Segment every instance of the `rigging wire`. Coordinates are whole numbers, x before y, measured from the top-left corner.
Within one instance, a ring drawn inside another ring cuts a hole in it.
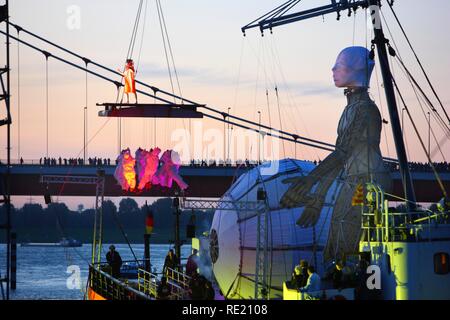
[[[88,153],[87,145],[88,127],[88,72],[86,71],[85,74],[85,96],[84,117],[84,128],[83,149],[83,158],[84,164],[86,164],[86,160]],[[86,69],[87,71],[88,67],[88,63],[86,63]]]
[[[252,128],[242,124],[228,120],[223,119],[223,117],[217,117],[210,114],[203,113],[199,112],[204,116],[214,120],[223,122],[225,121],[230,124],[244,129],[249,130],[277,138],[281,139],[285,139],[286,141],[295,142],[301,144],[328,151],[333,151],[334,145],[311,139],[300,137],[303,140],[295,140],[289,135],[288,137],[271,133],[272,130],[279,132],[271,127],[261,124],[260,128],[268,129],[270,132],[265,132],[258,129]],[[117,86],[121,86],[121,84],[104,76],[80,66],[54,55],[48,53],[22,40],[19,41],[24,44],[33,49],[42,53],[44,52],[55,59],[66,64],[83,71],[88,71],[89,73],[114,84]],[[166,100],[141,90],[136,90],[141,94],[152,97],[161,101],[168,103],[171,103]],[[228,118],[236,119],[248,123],[258,125],[252,121],[241,118],[234,116],[229,115]],[[19,40],[15,37],[11,36],[12,39]],[[391,159],[386,159],[391,161],[395,161],[397,160]],[[0,33],[4,34],[4,32],[0,30]],[[207,108],[216,111],[216,110],[209,108]],[[284,132],[280,132],[282,134]]]
[[[449,124],[450,124],[450,119],[440,99],[425,70],[409,39],[403,27],[403,26],[399,20],[397,15],[393,7],[393,1],[387,1],[391,10],[391,11],[403,34],[419,65],[434,95],[438,101],[446,117]]]
[[[141,56],[144,40],[146,26],[147,18],[148,0],[145,0],[145,1],[144,20],[142,25],[142,29],[140,46],[139,51],[137,64],[136,69],[136,74],[137,74],[140,67]]]
[[[409,110],[408,106],[407,106],[402,94],[401,93],[394,76],[391,73],[391,78],[394,86],[399,97],[407,113],[408,117],[409,118],[423,150],[427,158],[435,176],[438,182],[440,188],[444,196],[447,197],[447,193],[443,185],[442,181],[433,164],[425,146],[416,125]],[[392,50],[388,42],[389,51],[392,53],[393,48]]]
[[[284,109],[289,113],[288,118],[291,122],[292,126],[296,132],[300,131],[296,124],[297,114],[299,117],[305,132],[307,136],[311,136],[307,127],[301,116],[301,112],[289,112],[293,109],[297,108],[295,101],[289,88],[288,82],[287,82],[282,65],[280,56],[274,34],[271,38],[272,42],[272,46],[271,47],[272,51],[272,55],[277,66],[284,86],[286,89],[287,95],[288,109]],[[314,152],[316,159],[321,159],[315,149]],[[295,144],[294,149],[295,156],[297,154],[296,150],[297,144]],[[307,151],[311,158],[311,154],[308,149],[308,151]]]
[[[444,121],[439,114],[432,104],[430,100],[424,92],[423,90],[414,78],[411,73],[403,62],[394,38],[391,31],[388,26],[388,30],[393,42],[396,52],[394,52],[394,56],[396,59],[397,64],[399,64],[400,68],[410,83],[423,114],[425,120],[427,117],[425,111],[423,110],[423,106],[417,94],[417,89],[422,95],[422,99],[425,99],[425,104],[429,107],[432,112],[430,113],[440,126],[447,138],[449,137],[450,129],[449,131]],[[433,129],[430,126],[430,130],[432,133],[437,147],[433,150],[433,154],[437,148],[440,152],[445,162],[445,157],[440,147],[440,143],[438,141]],[[382,15],[385,23],[387,26],[386,20],[383,14]],[[429,159],[431,159],[431,154],[429,154]],[[431,161],[430,163],[431,167],[432,165]]]
[[[381,114],[383,119],[384,119],[384,104],[381,95],[380,82],[378,74],[378,68],[376,63],[375,65],[375,72],[377,85],[378,97],[380,105]],[[383,132],[384,130],[384,134],[387,150],[389,158],[390,156],[391,158],[390,152],[388,138],[387,133],[387,129],[388,129],[387,125],[383,120],[382,122],[384,126],[385,126]],[[402,133],[403,131],[403,127],[402,128]],[[402,125],[403,126],[403,122]]]
[[[18,158],[16,159],[20,160],[21,158],[21,128],[20,124],[21,116],[21,94],[20,87],[21,89],[20,66],[20,41],[17,41],[17,88],[18,86],[17,93],[17,100],[18,114],[17,118],[18,126]],[[20,30],[21,29],[17,28],[17,38],[20,39]]]
[[[172,64],[176,82],[180,98],[181,98],[181,103],[183,104],[184,99],[183,98],[182,92],[180,84],[177,70],[176,66],[173,52],[167,28],[167,23],[166,25],[164,14],[160,0],[156,0],[159,4],[159,9],[161,13],[162,25],[163,25],[165,34],[166,34],[167,46],[169,50],[169,54],[171,59]]]
[[[409,71],[403,62],[401,56],[400,52],[389,26],[386,22],[386,18],[381,10],[381,14],[393,43],[395,50],[395,56],[401,63],[401,68],[406,75],[411,79],[408,81],[412,81],[416,87],[420,92],[427,102],[427,105],[432,112],[434,118],[440,126],[444,133],[450,138],[450,129],[432,103],[421,87]]]
[[[404,74],[409,81],[417,100],[423,114],[425,118],[426,116],[425,110],[424,110],[422,101],[423,101],[424,98],[419,96],[417,92],[417,88],[414,85],[413,81],[405,71],[406,70],[402,70]],[[441,154],[444,160],[445,163],[446,159],[442,151],[439,143],[432,127],[430,125],[430,130],[436,143],[437,147]],[[400,65],[398,58],[399,60],[398,56],[396,62]],[[431,158],[431,153],[430,156]]]
[[[46,59],[46,67],[45,65],[46,71],[46,156],[48,159],[49,155],[49,81],[48,62],[48,55],[45,55]]]
[[[137,36],[141,14],[143,4],[143,0],[140,0],[140,1],[134,24],[132,33],[128,49],[127,54],[127,59],[132,59],[133,54],[134,50],[135,42]]]
[[[161,6],[159,1],[155,0],[160,28],[161,36],[163,44],[164,51],[167,68],[171,89],[173,101],[173,103],[176,103],[175,92],[173,80],[172,76],[172,72],[170,64],[168,51],[166,39],[166,35],[164,32],[163,22],[162,19]],[[165,126],[164,127],[164,140],[166,146],[167,144],[167,140],[169,129],[170,123],[171,122],[167,121]]]
[[[43,38],[24,29],[21,29],[26,33],[63,51],[82,59],[87,59],[75,53],[53,43]],[[144,83],[140,81],[135,81],[138,83],[148,88],[152,89],[155,93],[160,92],[163,94],[171,96],[172,94],[168,92]],[[92,71],[88,72],[92,74],[116,85],[118,88],[123,86],[120,82],[114,81],[104,76]],[[333,144],[331,144],[303,137],[299,137],[299,139],[316,143],[324,146],[335,147]],[[260,126],[253,121],[231,115],[227,117],[256,126]],[[84,70],[86,69],[71,62],[53,55],[55,59],[79,69]],[[90,63],[96,66],[114,74],[120,75],[120,73],[90,60],[89,61]],[[136,91],[140,93],[154,98],[166,103],[171,103],[164,99],[143,91],[141,89]],[[42,52],[44,51],[22,40],[20,42],[37,51]],[[212,112],[221,114],[221,112],[213,108],[199,105],[201,107]],[[293,134],[276,130],[282,134],[292,138]],[[184,98],[183,101],[197,105],[198,103]],[[261,128],[272,130],[274,129],[265,125],[261,124]],[[18,40],[18,39],[12,36],[12,39]],[[287,138],[288,141],[294,140]],[[11,23],[10,23],[12,26],[17,26]],[[0,33],[5,34],[2,30]],[[329,149],[325,147],[324,150]],[[212,117],[216,119],[218,117]],[[223,122],[223,119],[219,120]],[[301,143],[299,140],[297,143]]]
[[[281,114],[280,104],[278,92],[278,88],[279,87],[275,86],[275,91],[277,103],[279,118],[280,125],[280,129],[283,130],[283,128]],[[282,141],[283,153],[283,157],[286,158],[286,152],[285,145],[285,141]]]
[[[414,122],[407,106],[404,99],[394,78],[392,76],[392,80],[395,86],[397,92],[404,106],[408,116],[412,124],[416,134],[419,140],[423,150],[427,157],[430,165],[437,180],[440,188],[445,198],[447,198],[447,193],[440,177],[434,166],[425,146],[418,130]]]
[[[181,104],[184,104],[184,101],[180,83],[177,69],[171,43],[163,10],[160,0],[157,0],[157,1],[159,5],[159,10],[161,14],[161,20],[165,35],[165,39],[167,40],[167,46],[170,57],[170,61],[171,61],[175,78],[175,79],[177,86],[179,98],[181,102]],[[186,128],[185,119],[182,119],[182,121],[184,132],[186,132]],[[175,92],[172,93],[175,95]]]

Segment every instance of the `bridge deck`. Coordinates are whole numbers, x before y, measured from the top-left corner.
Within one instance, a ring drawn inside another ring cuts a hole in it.
[[[185,196],[207,198],[220,198],[231,185],[235,179],[249,169],[244,167],[207,167],[181,166],[180,173],[189,185]],[[93,166],[51,166],[29,165],[12,165],[11,170],[11,195],[16,196],[44,195],[44,189],[40,181],[41,175],[95,175],[97,168]],[[106,179],[105,196],[112,197],[134,196],[147,197],[167,197],[174,196],[176,188],[169,189],[156,186],[139,194],[123,192],[115,180],[114,175],[115,166],[104,166]],[[419,202],[436,202],[442,197],[441,193],[432,173],[426,172],[412,172],[416,196]],[[64,196],[95,196],[95,186],[75,185],[56,185],[49,185],[50,194]],[[404,195],[399,172],[393,172],[394,184],[394,194],[400,196]],[[445,189],[450,193],[450,173],[441,173]],[[0,174],[6,173],[6,168],[3,164],[0,168]]]

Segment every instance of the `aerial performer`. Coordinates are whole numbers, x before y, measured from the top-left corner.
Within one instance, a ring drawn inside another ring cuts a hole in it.
[[[118,69],[118,72],[123,76],[124,80],[124,92],[127,96],[127,103],[129,103],[129,95],[130,93],[134,94],[135,98],[135,102],[137,105],[138,101],[137,98],[135,82],[135,78],[136,72],[135,73],[134,63],[132,59],[127,59],[124,71],[120,71],[122,70]]]
[[[163,153],[160,160],[162,163],[152,180],[152,184],[156,185],[157,183],[163,187],[171,188],[174,180],[177,183],[181,190],[185,190],[188,186],[181,177],[178,172],[181,165],[181,161],[178,153],[172,150],[168,150]]]
[[[147,185],[151,184],[153,177],[157,171],[159,164],[159,155],[161,151],[158,147],[154,148],[149,151],[144,150],[140,148],[136,151],[136,155],[138,178],[138,189],[143,190]]]
[[[370,51],[363,47],[353,46],[341,51],[332,70],[335,86],[339,88],[345,88],[344,93],[348,102],[341,116],[337,129],[336,149],[306,176],[287,179],[282,182],[292,184],[282,197],[280,202],[281,206],[286,208],[303,207],[304,209],[296,223],[301,227],[306,228],[315,226],[319,218],[328,190],[336,180],[341,181],[341,185],[333,212],[327,244],[324,251],[324,260],[343,258],[344,254],[353,252],[357,249],[361,230],[361,207],[352,207],[352,198],[358,186],[364,185],[368,182],[376,183],[388,193],[392,187],[392,180],[389,171],[384,165],[379,145],[382,126],[382,119],[376,104],[370,99],[368,91],[371,76],[375,63]]]
[[[136,179],[135,166],[136,160],[132,157],[129,147],[128,149],[123,150],[117,159],[117,164],[114,176],[123,190],[126,191],[133,191],[136,187]]]

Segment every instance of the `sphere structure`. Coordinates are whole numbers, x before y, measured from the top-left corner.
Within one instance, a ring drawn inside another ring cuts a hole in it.
[[[267,273],[266,282],[269,286],[269,298],[282,298],[283,282],[291,279],[293,268],[298,264],[300,259],[305,259],[321,273],[324,267],[323,254],[328,238],[335,200],[341,186],[341,182],[335,181],[328,191],[318,222],[314,227],[302,228],[296,225],[297,220],[303,212],[303,207],[293,208],[281,208],[279,203],[282,196],[290,185],[283,183],[284,179],[307,175],[315,167],[314,163],[290,159],[284,159],[279,161],[267,162],[241,175],[224,195],[221,201],[232,201],[236,208],[241,204],[257,201],[258,190],[265,190],[268,225],[267,239],[268,249],[265,259],[267,259]],[[256,249],[257,245],[258,223],[257,212],[248,212],[237,210],[216,210],[210,232],[210,254],[213,266],[213,272],[222,292],[227,298],[236,299],[255,299]],[[259,277],[260,284],[263,279]]]

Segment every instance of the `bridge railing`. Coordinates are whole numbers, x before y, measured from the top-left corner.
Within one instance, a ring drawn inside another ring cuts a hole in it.
[[[204,162],[200,160],[193,160],[195,161],[182,162],[181,165],[185,167],[197,167],[208,168],[225,167],[234,168],[241,167],[245,168],[248,167],[252,168],[258,165],[258,161],[250,160],[246,161],[242,160],[226,161],[221,160],[217,161],[212,160]],[[44,164],[44,158],[40,159],[11,159],[11,165],[27,165],[48,166],[52,167],[57,166],[88,166],[92,167],[99,166],[105,167],[110,166],[112,167],[116,165],[115,160],[110,159],[109,164],[102,162],[102,164],[85,162],[87,163],[77,161],[75,165],[68,162],[64,162],[63,158],[60,165],[59,158],[56,158],[56,164]],[[418,163],[412,162],[409,163],[410,171],[415,172],[432,172],[431,166],[425,163]],[[437,172],[450,172],[450,164],[445,162],[433,163],[433,164]],[[385,161],[388,169],[392,172],[398,172],[398,164],[393,162]],[[5,159],[0,159],[0,164],[4,164],[8,161]],[[109,158],[100,158],[103,160]]]

